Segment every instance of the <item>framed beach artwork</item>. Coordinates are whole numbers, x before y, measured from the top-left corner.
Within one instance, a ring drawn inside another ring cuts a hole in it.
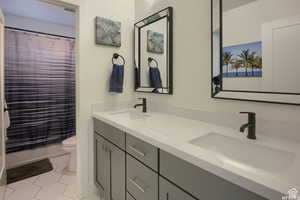
[[[163,54],[164,52],[164,34],[156,32],[149,30],[147,32],[147,48],[148,52],[153,53],[159,54]]]
[[[224,47],[223,49],[222,62],[222,68],[223,76],[224,78],[237,77],[262,77],[262,72],[263,68],[262,63],[262,42],[260,41],[258,42],[249,43],[237,45]]]
[[[95,21],[96,33],[96,44],[112,46],[117,47],[121,47],[121,22],[117,22],[112,20],[100,17],[96,17]]]

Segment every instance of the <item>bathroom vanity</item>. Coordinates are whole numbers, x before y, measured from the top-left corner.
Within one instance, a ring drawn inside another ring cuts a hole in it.
[[[232,130],[227,128],[161,113],[142,113],[131,109],[111,112],[94,112],[95,165],[95,182],[104,198],[108,200],[200,200],[204,199],[217,200],[223,199],[238,200],[249,200],[280,199],[285,191],[284,180],[278,177],[278,181],[270,174],[280,172],[292,158],[295,163],[295,154],[290,154],[283,151],[263,146],[256,146],[255,142],[261,145],[264,141],[252,141],[248,143],[247,138],[239,134],[226,135]],[[266,162],[253,159],[250,153],[247,158],[237,157],[247,152],[247,148],[253,148],[253,153],[262,153]],[[275,160],[267,154],[274,153],[283,154],[284,160],[275,161],[268,166],[269,159]],[[214,142],[219,148],[210,148]],[[235,144],[235,153],[229,148]],[[217,152],[229,149],[223,154]],[[281,188],[277,188],[281,180]],[[209,134],[202,134],[208,130]],[[258,168],[252,167],[257,164]],[[221,132],[225,134],[216,134]]]

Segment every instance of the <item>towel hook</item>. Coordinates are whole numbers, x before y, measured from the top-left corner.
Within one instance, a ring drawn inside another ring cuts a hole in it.
[[[148,64],[150,68],[151,66],[150,67],[151,62],[155,62],[156,63],[156,67],[158,67],[158,61],[151,57],[148,58]]]
[[[116,64],[114,62],[114,60],[119,58],[120,57],[121,57],[123,61],[123,65],[125,66],[126,62],[123,56],[119,54],[115,53],[114,52],[112,59],[112,64]]]

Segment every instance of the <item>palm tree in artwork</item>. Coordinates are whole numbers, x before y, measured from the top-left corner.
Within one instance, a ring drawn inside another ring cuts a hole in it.
[[[229,68],[229,64],[232,64],[233,62],[233,54],[230,52],[224,52],[223,55],[223,64],[226,65],[227,74],[228,76]]]
[[[255,57],[256,52],[251,52],[249,58],[249,64],[251,67],[252,72],[252,76],[254,76],[254,72],[255,62],[256,55]]]
[[[242,50],[241,54],[238,55],[238,56],[241,60],[243,65],[245,68],[246,72],[246,76],[248,76],[248,68],[252,67],[252,70],[253,72],[253,68],[252,65],[253,67],[252,63],[253,64],[254,57],[256,53],[254,52],[251,53],[249,49],[245,50]]]
[[[236,73],[236,77],[238,77],[238,69],[241,68],[242,64],[242,61],[240,60],[236,60],[233,64],[233,68],[235,69]]]
[[[257,69],[262,69],[262,57],[261,56],[257,56],[254,58],[254,62],[252,63],[254,63],[254,67]]]

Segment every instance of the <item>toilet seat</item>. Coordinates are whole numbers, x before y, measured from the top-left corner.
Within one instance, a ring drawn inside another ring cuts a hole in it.
[[[76,146],[76,136],[72,136],[74,137],[71,137],[67,139],[62,142],[63,144],[63,146],[67,147],[71,147]]]

